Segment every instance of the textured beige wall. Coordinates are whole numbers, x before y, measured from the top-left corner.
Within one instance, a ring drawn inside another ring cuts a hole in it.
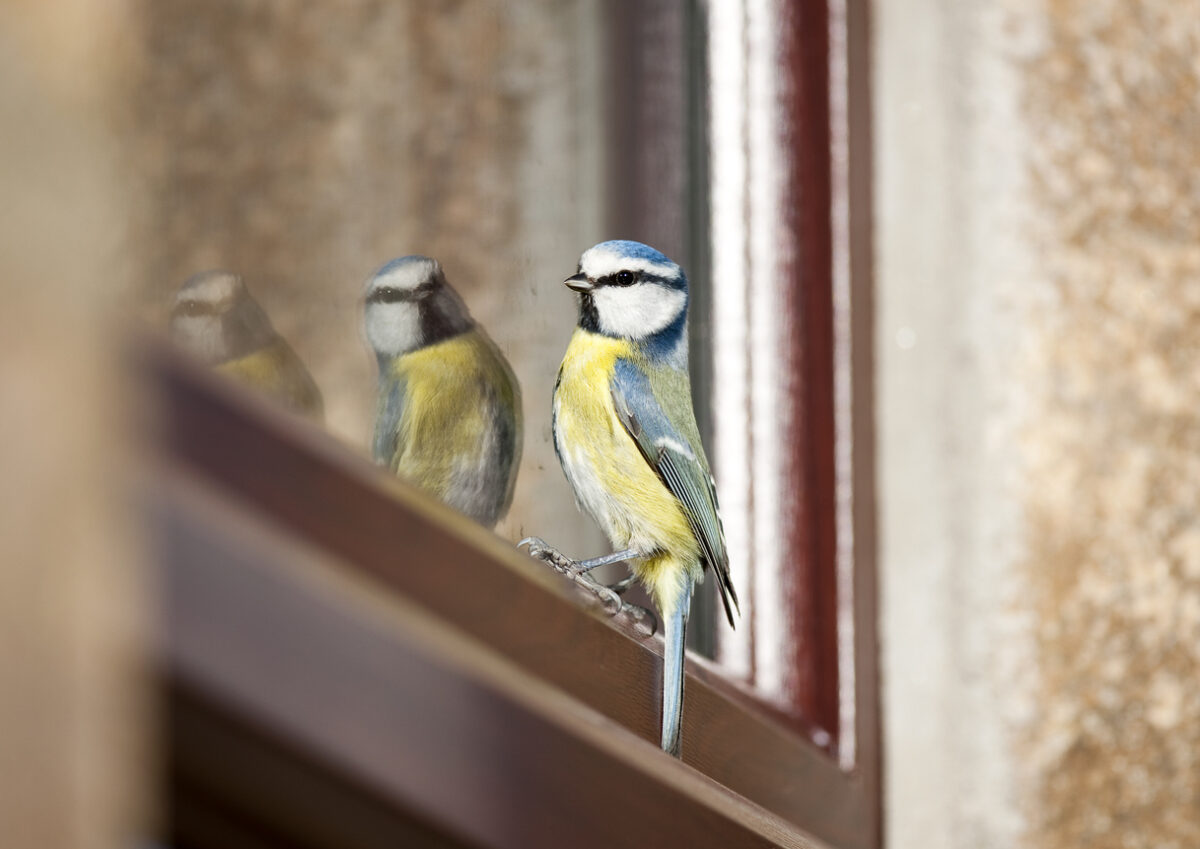
[[[140,76],[129,120],[141,205],[130,246],[136,264],[134,305],[158,322],[173,291],[190,273],[218,265],[238,271],[310,367],[325,397],[329,429],[358,450],[366,451],[374,414],[374,365],[358,330],[361,287],[372,271],[389,258],[417,252],[437,257],[473,312],[512,362],[524,393],[525,451],[513,509],[500,534],[542,533],[575,550],[600,550],[599,538],[578,512],[554,457],[549,434],[550,401],[555,373],[575,321],[575,303],[559,282],[574,269],[579,252],[602,237],[600,44],[600,5],[592,0],[464,0],[434,3],[368,0],[304,7],[272,0],[212,3],[207,0],[141,0]]]
[[[1200,844],[1200,346],[1200,111],[1200,4],[1159,0],[1098,3],[1016,0],[994,4],[919,0],[906,4],[875,3],[883,647],[889,840],[893,847],[1193,847]]]
[[[0,192],[6,208],[0,218],[0,587],[0,845],[14,849],[92,849],[133,845],[145,836],[147,706],[141,673],[145,598],[125,512],[127,470],[118,436],[125,399],[120,392],[106,332],[118,266],[116,246],[123,206],[108,118],[121,93],[123,4],[106,0],[76,0],[55,4],[0,4]]]
[[[1030,459],[1026,505],[1029,546],[1020,566],[1028,582],[1039,676],[1034,698],[1044,710],[1023,732],[1020,751],[1029,758],[1032,845],[1041,847],[1110,846],[1194,847],[1200,845],[1200,3],[1171,0],[1096,3],[1058,0],[1047,5],[1043,48],[1020,68],[1025,79],[1023,114],[1036,141],[1030,153],[1031,200],[1041,224],[1033,240],[1048,280],[1048,303],[1033,320],[1040,343],[1031,366],[1053,378],[1034,383],[1034,407],[1024,432]]]

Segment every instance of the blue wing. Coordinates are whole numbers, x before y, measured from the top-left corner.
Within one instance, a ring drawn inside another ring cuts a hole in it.
[[[406,381],[390,378],[386,380],[381,379],[378,409],[373,442],[373,457],[376,463],[390,468],[394,462],[399,449],[399,428],[404,410],[406,391]]]
[[[619,358],[614,367],[611,389],[617,416],[645,458],[671,493],[679,500],[689,524],[701,547],[706,566],[712,566],[730,625],[734,625],[734,610],[738,608],[738,598],[729,576],[729,565],[723,530],[718,511],[715,485],[708,468],[694,423],[687,373],[679,372],[665,380],[662,389],[670,395],[669,403],[688,421],[676,424],[659,403],[649,378],[634,362]]]

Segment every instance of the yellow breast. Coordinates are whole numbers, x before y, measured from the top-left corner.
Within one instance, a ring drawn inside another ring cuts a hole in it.
[[[270,344],[245,356],[219,365],[215,369],[273,398],[289,409],[319,420],[323,417],[323,401],[314,381],[301,361],[285,340],[279,338]]]
[[[514,383],[506,367],[489,343],[476,332],[470,331],[397,358],[393,366],[395,376],[405,383],[406,397],[400,428],[403,435],[391,466],[394,471],[444,498],[455,478],[465,469],[486,461],[485,451],[494,447],[485,437],[496,424],[491,419],[501,411],[513,417],[519,407]]]
[[[662,611],[672,610],[685,574],[700,575],[699,547],[679,503],[662,482],[617,417],[612,398],[610,382],[617,358],[639,359],[630,342],[577,329],[564,357],[555,394],[555,437],[565,472],[582,506],[597,520],[616,549],[633,548],[654,554],[633,566],[636,574],[650,589]]]

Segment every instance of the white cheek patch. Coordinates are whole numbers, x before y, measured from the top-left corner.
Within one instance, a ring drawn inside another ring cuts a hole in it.
[[[686,308],[687,296],[685,292],[650,283],[640,283],[629,287],[603,286],[591,292],[596,307],[600,328],[606,334],[631,338],[643,338],[663,330],[676,320]]]
[[[202,316],[179,316],[172,318],[170,325],[170,333],[175,342],[194,355],[207,362],[221,362],[227,355],[221,319],[211,315]]]
[[[366,336],[373,349],[379,354],[390,356],[397,356],[417,348],[420,343],[420,319],[418,305],[410,302],[397,302],[393,303],[372,303],[367,306],[364,322]]]

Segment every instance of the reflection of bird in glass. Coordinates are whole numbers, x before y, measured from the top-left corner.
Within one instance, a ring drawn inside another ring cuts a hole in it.
[[[323,417],[323,399],[309,372],[289,344],[276,332],[263,309],[249,293],[241,277],[227,271],[215,270],[199,273],[189,278],[178,291],[169,321],[171,337],[184,348],[216,369],[276,400],[287,408],[320,421]]]
[[[438,261],[422,256],[407,256],[387,263],[367,282],[364,331],[379,363],[379,399],[373,453],[377,462],[489,528],[503,516],[511,502],[522,444],[519,384],[498,348],[472,319],[463,301],[447,283]]]
[[[535,537],[524,541],[532,554],[588,585],[609,601],[628,584],[628,579],[610,588],[586,579],[587,571],[598,566],[627,560],[634,576],[648,588],[664,619],[665,652],[662,703],[662,749],[679,756],[683,690],[684,639],[693,585],[702,580],[706,566],[714,571],[731,627],[738,599],[729,578],[727,554],[714,486],[695,422],[688,371],[687,326],[688,284],[682,269],[658,251],[637,242],[614,241],[597,244],[582,255],[577,273],[564,282],[580,295],[580,319],[561,364],[554,396],[553,443],[580,505],[601,525],[617,552],[589,560],[571,561]]]

